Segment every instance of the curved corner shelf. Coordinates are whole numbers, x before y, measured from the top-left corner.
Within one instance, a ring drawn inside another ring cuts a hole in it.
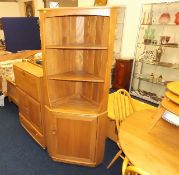
[[[78,112],[80,115],[82,111],[84,115],[85,114],[97,114],[99,106],[98,105],[91,102],[87,99],[86,99],[81,96],[71,96],[71,97],[61,100],[57,101],[52,103],[52,108],[48,110],[50,110],[54,112],[70,113],[74,113],[77,114]]]
[[[85,44],[65,44],[63,45],[48,45],[47,44],[46,49],[79,49],[94,50],[106,50],[109,48],[106,46],[95,45]]]
[[[79,72],[71,71],[71,72],[67,72],[59,74],[48,76],[48,79],[51,80],[57,80],[72,81],[79,81],[90,82],[94,82],[103,83],[104,81],[105,80],[92,74],[90,74],[86,72],[78,71]]]

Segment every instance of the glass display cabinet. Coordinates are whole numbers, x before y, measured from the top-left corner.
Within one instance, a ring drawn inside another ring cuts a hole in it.
[[[143,7],[142,15],[139,33],[134,64],[132,76],[131,80],[130,91],[131,95],[138,97],[155,104],[159,104],[164,94],[166,87],[166,83],[174,81],[179,80],[179,49],[178,45],[179,41],[179,2],[174,2],[172,3],[165,3],[145,4]]]

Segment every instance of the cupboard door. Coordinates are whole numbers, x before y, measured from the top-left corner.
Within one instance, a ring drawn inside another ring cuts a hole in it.
[[[94,162],[95,157],[96,139],[96,129],[97,121],[96,117],[92,116],[73,115],[71,114],[56,114],[51,112],[47,112],[47,117],[46,115],[48,125],[47,128],[48,129],[47,133],[47,138],[48,150],[51,156],[55,159],[61,160],[65,162],[72,162],[77,161],[82,163],[80,164],[87,163],[91,164],[90,163]]]

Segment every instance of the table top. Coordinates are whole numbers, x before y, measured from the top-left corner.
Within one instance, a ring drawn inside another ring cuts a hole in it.
[[[163,120],[162,118],[157,122],[155,126],[151,128],[151,126],[159,115],[162,115],[164,111],[162,108],[155,110],[146,110],[138,111],[133,114],[127,118],[123,121],[120,127],[119,139],[121,147],[125,154],[131,162],[133,164],[143,169],[152,175],[169,175],[167,174],[178,175],[179,173],[179,127],[176,127]]]

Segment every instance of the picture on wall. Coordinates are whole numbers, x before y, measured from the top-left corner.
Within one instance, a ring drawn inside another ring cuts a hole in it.
[[[34,17],[34,6],[33,1],[26,1],[28,2],[24,2],[25,10],[25,16],[28,17]]]
[[[95,1],[94,5],[97,6],[105,6],[107,4],[107,0],[95,0]]]

